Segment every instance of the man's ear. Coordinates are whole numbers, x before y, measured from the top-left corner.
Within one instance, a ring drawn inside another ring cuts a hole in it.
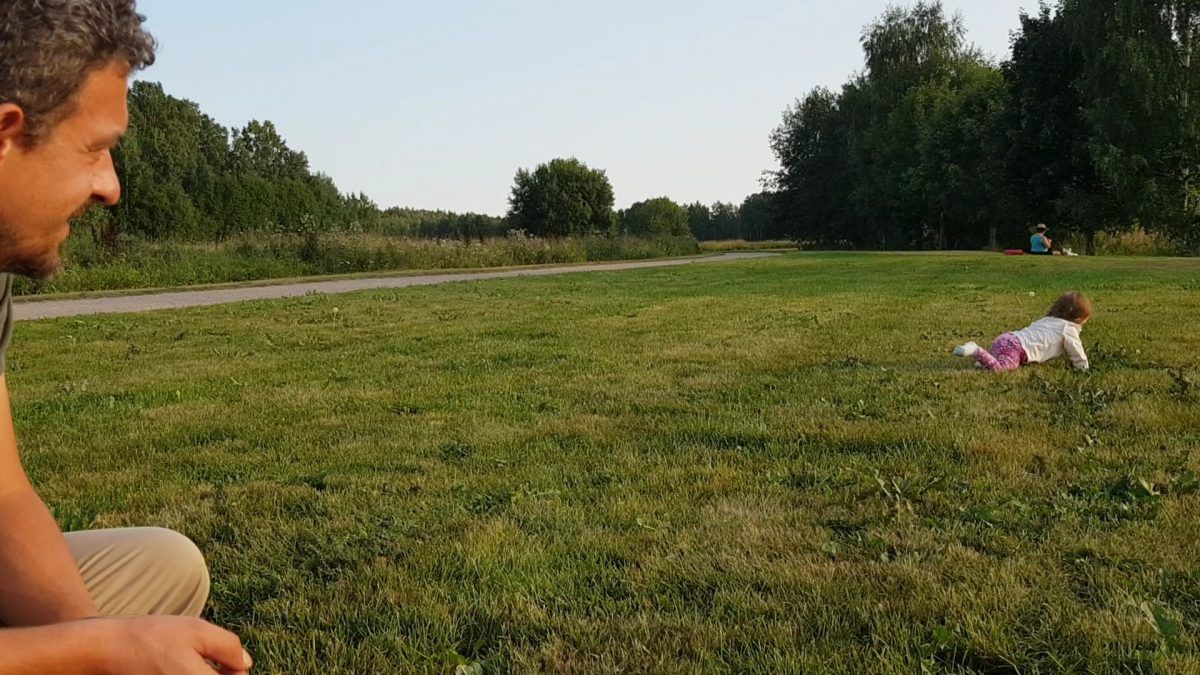
[[[24,133],[26,120],[24,112],[20,107],[12,103],[2,103],[0,107],[0,161],[4,160],[12,149],[19,141]]]

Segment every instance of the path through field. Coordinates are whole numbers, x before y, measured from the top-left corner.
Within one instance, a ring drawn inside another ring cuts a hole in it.
[[[466,281],[531,276],[542,276],[586,272],[600,272],[677,266],[700,263],[716,263],[775,256],[779,254],[764,252],[733,252],[720,255],[657,260],[487,271],[300,282],[261,286],[226,288],[78,299],[21,301],[14,304],[14,318],[19,321],[86,315],[128,313],[217,305],[255,300],[276,299],[316,294],[337,294],[357,291],[434,285]]]

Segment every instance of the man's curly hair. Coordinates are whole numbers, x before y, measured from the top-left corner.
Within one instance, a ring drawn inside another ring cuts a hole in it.
[[[136,0],[0,0],[0,103],[14,103],[22,109],[26,118],[23,142],[30,147],[36,145],[58,124],[73,113],[77,95],[91,73],[114,63],[121,64],[133,72],[154,64],[156,44],[154,38],[142,27],[146,17],[136,12]]]

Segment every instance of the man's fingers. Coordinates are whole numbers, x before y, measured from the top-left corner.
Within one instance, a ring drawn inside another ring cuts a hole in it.
[[[203,622],[198,637],[198,649],[201,656],[214,662],[228,671],[236,673],[248,671],[253,663],[249,654],[245,651],[238,636],[228,631]]]
[[[249,670],[227,668],[216,663],[210,660],[204,660],[208,668],[205,672],[206,675],[210,675],[215,672],[221,675],[249,675]]]
[[[222,675],[249,675],[249,670],[239,669],[232,669],[221,666],[207,659],[206,663],[209,667],[205,675],[211,675],[214,671]]]
[[[179,671],[182,675],[215,675],[219,672],[223,674],[227,672],[232,673],[235,671],[228,671],[224,669],[217,669],[210,662],[195,655],[194,660],[188,660],[186,666],[185,670]]]

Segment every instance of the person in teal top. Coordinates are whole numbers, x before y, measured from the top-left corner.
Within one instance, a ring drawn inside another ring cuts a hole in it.
[[[1052,248],[1053,242],[1046,235],[1048,228],[1045,224],[1038,224],[1036,227],[1036,232],[1032,235],[1031,240],[1030,253],[1036,255],[1054,255]]]

